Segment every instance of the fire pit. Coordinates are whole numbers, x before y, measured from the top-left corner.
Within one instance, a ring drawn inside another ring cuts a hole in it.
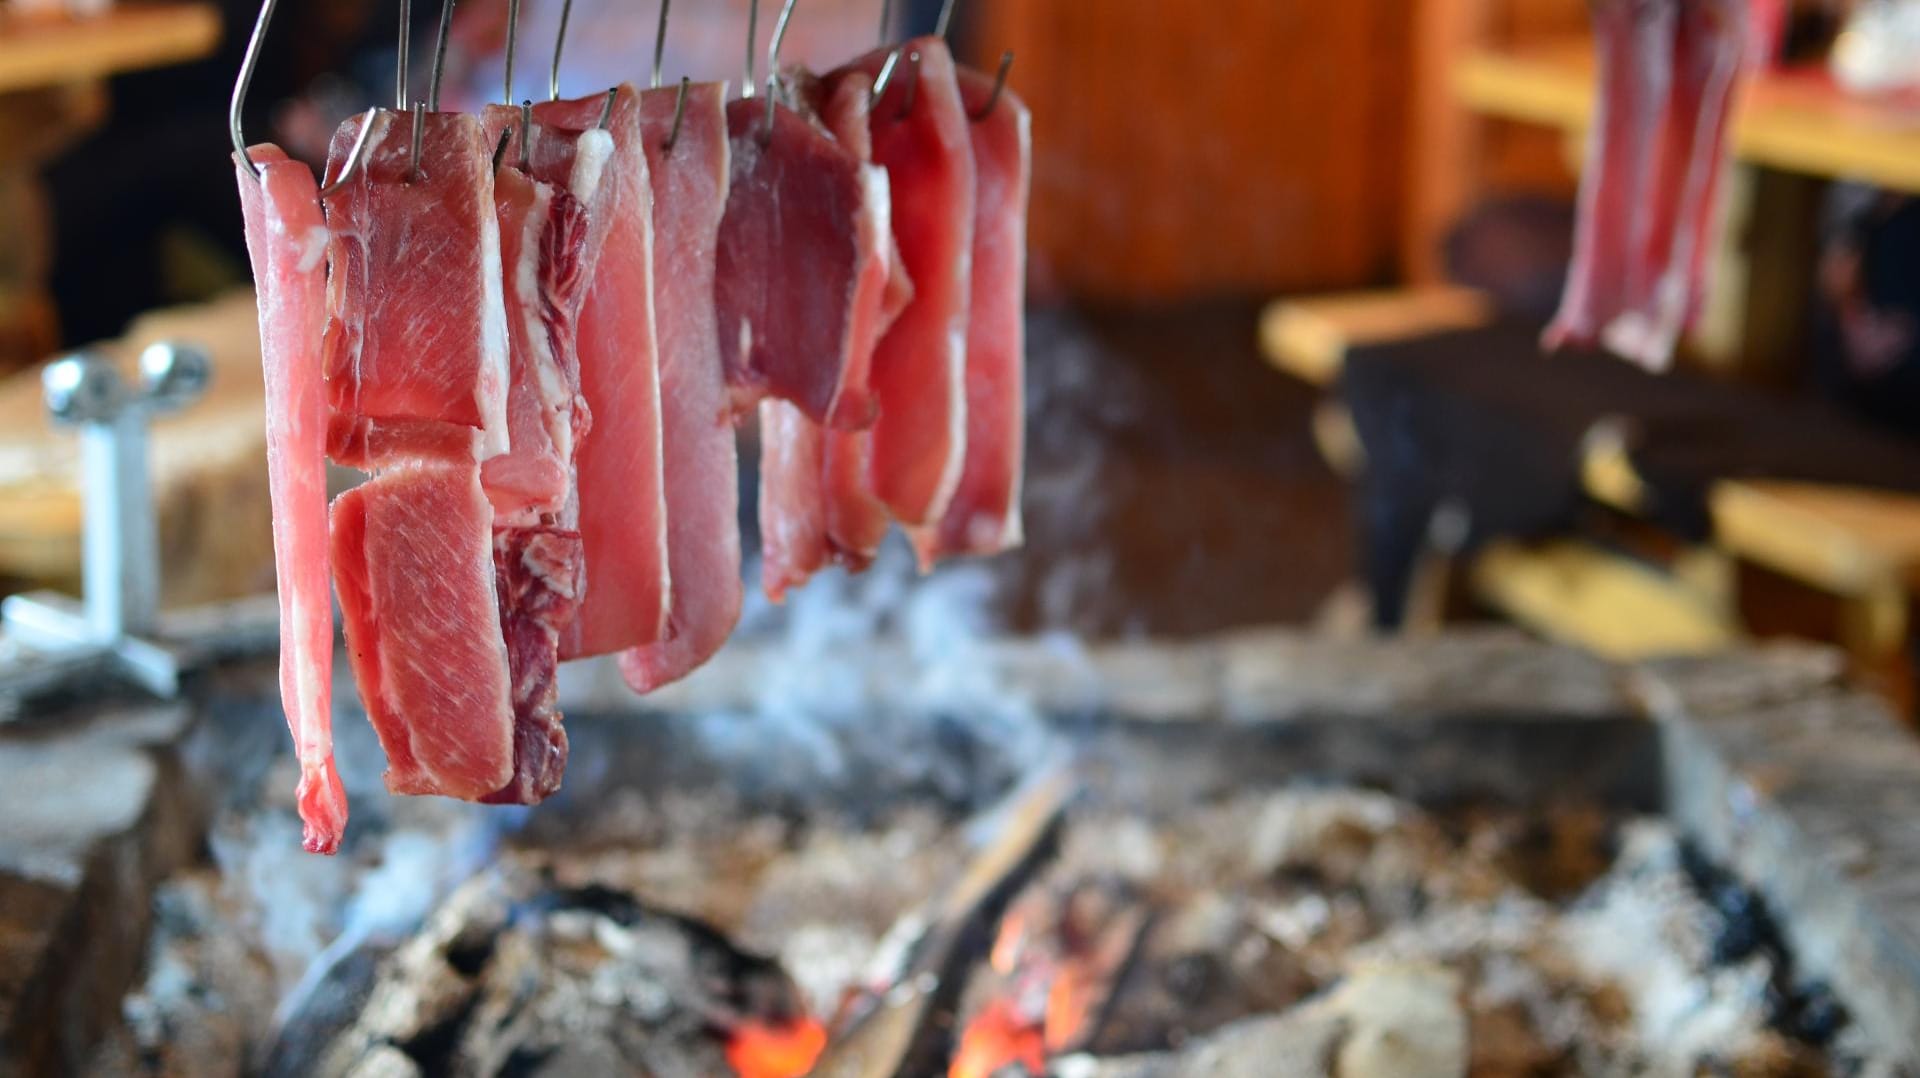
[[[94,830],[81,857],[10,816],[8,884],[42,903],[1,937],[0,1008],[8,1059],[24,1072],[349,1074],[1006,1075],[1117,1078],[1186,1074],[1899,1073],[1920,1063],[1920,904],[1910,884],[1920,800],[1920,753],[1873,702],[1844,688],[1828,654],[1797,649],[1624,669],[1501,633],[1401,643],[1338,643],[1276,632],[1090,648],[1060,640],[927,637],[906,616],[899,635],[847,650],[835,633],[745,640],[684,686],[635,702],[608,671],[586,668],[566,687],[575,766],[556,801],[518,814],[356,791],[352,846],[333,862],[299,854],[269,668],[240,663],[205,679],[188,714],[104,717],[10,733],[46,767],[73,744],[114,747],[151,768],[141,807]],[[344,771],[377,775],[370,734],[342,722]]]

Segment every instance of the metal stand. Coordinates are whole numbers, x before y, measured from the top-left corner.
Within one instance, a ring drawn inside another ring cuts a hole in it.
[[[158,629],[159,570],[156,514],[148,460],[149,424],[154,416],[181,409],[201,397],[211,373],[207,355],[191,346],[161,343],[148,347],[139,358],[140,384],[129,386],[105,358],[84,352],[55,361],[43,373],[44,396],[54,422],[79,428],[82,448],[83,530],[83,601],[48,591],[10,597],[0,604],[0,623],[19,652],[17,673],[30,681],[56,684],[94,675],[104,667],[163,698],[176,694],[182,662],[180,649],[152,638]]]

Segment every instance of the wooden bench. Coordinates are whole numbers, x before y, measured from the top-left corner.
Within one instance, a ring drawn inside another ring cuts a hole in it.
[[[1645,563],[1578,540],[1559,540],[1533,548],[1511,543],[1496,544],[1466,574],[1478,596],[1522,624],[1610,655],[1726,647],[1741,639],[1728,572],[1708,566],[1713,557],[1760,566],[1835,599],[1840,609],[1838,639],[1862,669],[1882,671],[1902,661],[1911,628],[1910,599],[1920,588],[1920,496],[1819,484],[1747,479],[1713,481],[1706,497],[1713,535],[1711,547],[1686,554],[1687,572],[1654,574]],[[1445,288],[1278,300],[1262,314],[1261,348],[1272,366],[1316,385],[1333,387],[1350,349],[1485,323],[1487,305],[1468,290]],[[1632,518],[1646,518],[1648,484],[1637,474],[1624,441],[1602,428],[1586,440],[1581,455],[1580,486],[1588,498]],[[1334,466],[1351,475],[1364,456],[1343,405],[1329,397],[1315,418],[1316,438]]]

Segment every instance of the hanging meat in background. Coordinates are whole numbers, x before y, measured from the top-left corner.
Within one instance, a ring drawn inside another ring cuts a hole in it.
[[[866,359],[855,347],[856,306],[861,282],[871,262],[873,245],[864,241],[863,218],[870,222],[872,190],[861,161],[801,114],[760,97],[729,102],[726,114],[731,146],[731,187],[720,229],[715,293],[722,355],[734,411],[740,416],[766,396],[792,403],[814,421],[846,430],[871,426],[876,415]]]
[[[555,137],[536,139],[534,172],[542,178],[573,177],[576,160],[569,149],[580,134],[600,127],[603,113],[612,143],[611,157],[603,163],[608,232],[577,324],[582,392],[594,420],[576,455],[580,509],[579,529],[585,549],[586,582],[578,616],[560,642],[562,659],[610,654],[661,640],[671,599],[653,274],[652,186],[641,131],[639,95],[630,85],[618,87],[610,112],[606,93],[534,105],[536,130]],[[546,162],[548,145],[558,156]]]
[[[1602,345],[1653,370],[1668,366],[1682,330],[1698,315],[1706,283],[1709,236],[1726,155],[1729,118],[1742,71],[1750,54],[1748,0],[1595,0],[1592,6],[1598,78],[1596,108],[1581,189],[1573,259],[1560,308],[1543,337],[1547,347]]]
[[[317,184],[308,165],[291,160],[277,147],[263,144],[248,151],[259,172],[258,178],[236,154],[237,174],[260,317],[267,420],[267,454],[280,624],[280,682],[282,699],[302,773],[295,793],[308,852],[336,852],[348,817],[347,800],[333,760],[330,708],[334,641],[329,576],[325,458],[327,406],[320,351],[326,316],[326,226],[321,214]]]
[[[898,70],[870,115],[873,161],[885,169],[890,180],[894,235],[915,294],[879,343],[872,362],[872,382],[881,414],[873,426],[870,466],[874,490],[896,520],[906,525],[922,525],[940,519],[960,479],[965,452],[965,347],[969,304],[975,178],[967,115],[960,99],[953,60],[941,38],[921,37],[904,44]],[[846,66],[876,79],[885,66],[888,51],[875,51]]]
[[[654,189],[653,220],[655,261],[665,269],[654,277],[663,440],[668,559],[672,588],[664,640],[625,651],[619,660],[624,677],[636,691],[647,692],[684,677],[717,652],[737,624],[742,602],[736,439],[726,393],[714,301],[718,232],[727,201],[730,162],[725,113],[725,84],[706,82],[676,87],[641,92],[642,131]]]
[[[962,474],[951,501],[936,524],[909,531],[924,572],[938,559],[964,555],[990,556],[1018,546],[1023,540],[1020,504],[1024,466],[1025,378],[1024,316],[1027,212],[1032,163],[1031,120],[1027,107],[1000,81],[964,67],[957,70],[962,100],[968,112],[976,177],[970,300],[966,340],[966,441]]]
[[[868,431],[828,429],[779,400],[761,405],[761,504],[763,589],[776,601],[832,563],[860,572],[871,564],[890,526],[889,513],[872,488],[871,437]],[[850,367],[868,371],[880,337],[898,317],[913,292],[892,233],[890,192],[887,174],[872,163],[869,121],[873,82],[861,71],[848,71],[826,80],[794,68],[783,79],[798,111],[858,162],[866,194],[854,223],[858,269],[850,304],[847,343]]]
[[[477,118],[438,112],[421,117],[418,165],[412,152],[414,113],[376,113],[362,164],[327,205],[332,266],[325,345],[336,431],[355,431],[373,479],[337,499],[331,511],[331,557],[350,659],[365,708],[388,756],[387,784],[393,792],[481,799],[506,785],[513,771],[510,680],[493,575],[493,511],[481,487],[481,459],[506,450],[509,359],[492,168]],[[327,175],[341,177],[360,126],[356,118],[336,132]]]

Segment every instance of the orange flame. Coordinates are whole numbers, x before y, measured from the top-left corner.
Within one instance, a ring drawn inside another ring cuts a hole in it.
[[[775,1024],[748,1020],[733,1029],[725,1049],[726,1059],[739,1078],[800,1078],[809,1073],[826,1047],[828,1036],[824,1025],[809,1018],[801,1018],[789,1023]]]
[[[1018,1062],[1036,1074],[1045,1068],[1046,1048],[1041,1030],[1023,1016],[1011,1000],[998,999],[991,1002],[969,1025],[963,1034],[949,1071],[949,1078],[988,1078],[1011,1063]]]

